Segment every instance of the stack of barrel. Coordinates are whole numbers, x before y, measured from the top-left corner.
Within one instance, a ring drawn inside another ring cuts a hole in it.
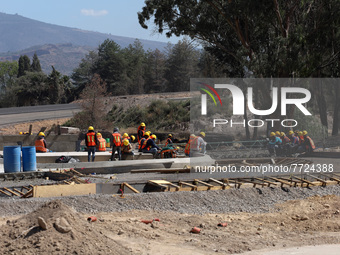
[[[4,168],[4,172],[6,173],[21,172],[21,165],[24,172],[29,171],[36,171],[36,151],[35,146],[28,146],[24,147],[18,146],[4,146],[3,154]]]

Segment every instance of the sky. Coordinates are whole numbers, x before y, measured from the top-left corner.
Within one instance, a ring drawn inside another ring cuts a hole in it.
[[[52,24],[104,33],[109,33],[113,35],[130,37],[134,38],[165,42],[170,42],[176,44],[181,38],[176,37],[168,38],[164,35],[152,31],[156,30],[154,26],[150,21],[148,30],[142,28],[139,24],[137,15],[137,11],[141,11],[145,0],[56,0],[1,0],[0,11],[7,14],[16,14],[36,20]]]

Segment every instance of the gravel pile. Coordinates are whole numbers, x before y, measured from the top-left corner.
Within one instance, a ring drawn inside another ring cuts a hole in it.
[[[5,216],[29,213],[49,201],[59,199],[79,212],[85,213],[110,212],[122,212],[132,210],[163,211],[172,211],[191,214],[222,213],[245,212],[259,213],[268,212],[276,209],[274,205],[288,200],[303,199],[312,196],[336,195],[340,196],[340,185],[336,185],[325,187],[313,187],[312,189],[302,188],[285,188],[284,190],[280,188],[261,188],[233,189],[223,191],[189,192],[128,194],[123,199],[118,196],[103,195],[80,196],[57,198],[32,198],[28,199],[12,198],[0,198],[0,215]]]

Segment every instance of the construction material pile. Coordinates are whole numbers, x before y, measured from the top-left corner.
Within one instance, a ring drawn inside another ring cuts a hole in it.
[[[71,254],[110,254],[114,251],[119,253],[123,253],[124,249],[120,247],[116,242],[103,235],[84,217],[59,201],[53,201],[43,205],[41,208],[22,217],[16,220],[8,220],[5,226],[1,226],[1,232],[0,249],[3,254],[46,254],[50,253]]]

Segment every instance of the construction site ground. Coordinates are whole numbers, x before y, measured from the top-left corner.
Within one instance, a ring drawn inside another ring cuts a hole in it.
[[[38,198],[0,197],[0,254],[207,254],[234,254],[261,255],[272,254],[276,255],[291,254],[339,254],[340,246],[340,185],[331,185],[326,187],[301,188],[297,187],[272,187],[236,189],[213,191],[169,192],[131,194],[100,194],[85,196]],[[116,174],[112,182],[136,179],[151,179],[160,174],[126,174]],[[49,180],[20,180],[23,183],[37,184],[49,183]],[[45,220],[47,229],[43,230],[38,224],[38,216]],[[16,133],[26,128],[27,124],[14,130],[9,127],[8,131]],[[94,215],[98,220],[90,223],[87,218]],[[190,233],[193,227],[199,228],[201,233]],[[337,159],[329,159],[329,163],[338,164]],[[218,223],[227,222],[226,227],[219,227]],[[10,181],[1,182],[1,186],[8,186]],[[142,220],[152,220],[149,224],[143,223]],[[47,122],[38,125],[48,126]],[[99,179],[93,179],[94,183]]]

